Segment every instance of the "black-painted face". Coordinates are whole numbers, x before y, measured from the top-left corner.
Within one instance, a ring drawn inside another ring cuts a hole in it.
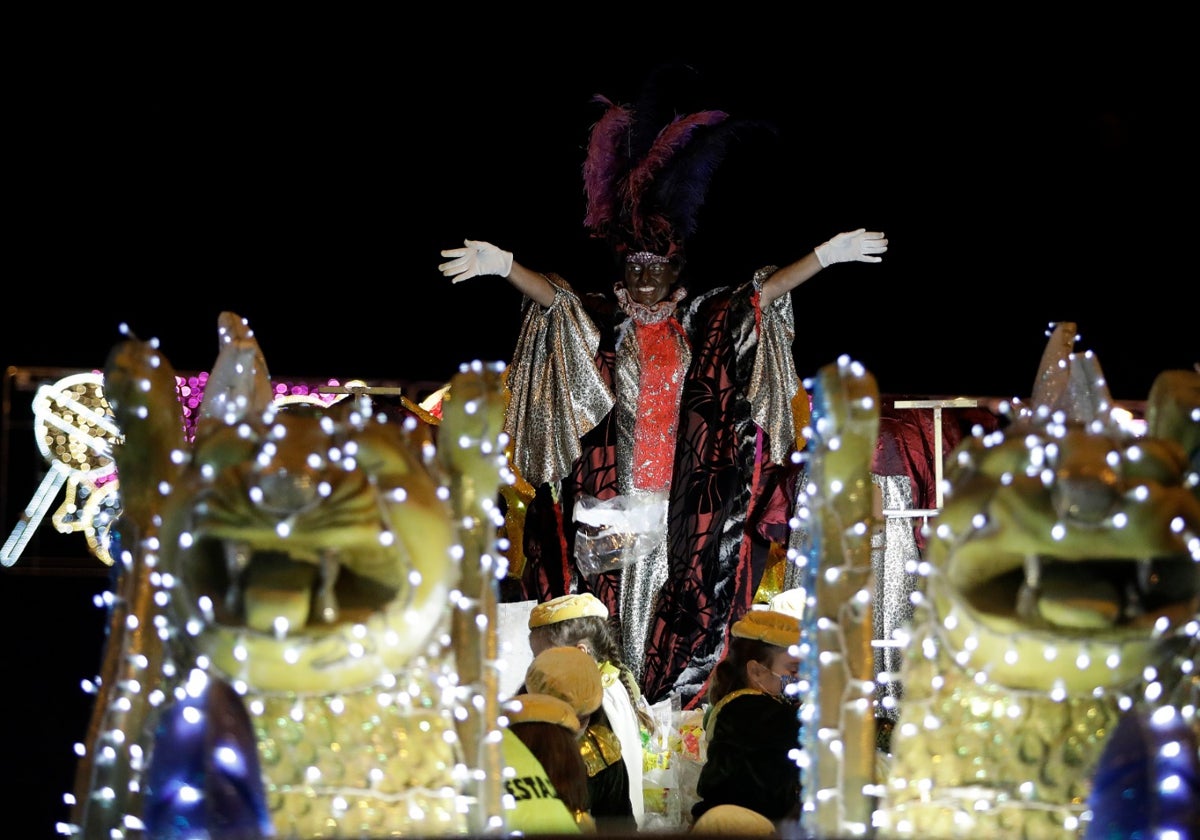
[[[643,306],[651,306],[665,299],[670,293],[672,288],[678,280],[681,268],[676,259],[664,262],[650,262],[646,263],[626,261],[624,272],[624,283],[631,300]]]

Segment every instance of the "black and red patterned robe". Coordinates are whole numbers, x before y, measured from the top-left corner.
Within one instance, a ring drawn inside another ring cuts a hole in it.
[[[781,296],[765,311],[759,308],[758,288],[773,269],[764,269],[743,286],[719,288],[680,303],[674,314],[686,340],[688,363],[681,382],[664,546],[665,578],[650,601],[621,620],[642,621],[645,643],[625,652],[651,704],[676,694],[685,708],[699,700],[710,672],[722,654],[729,626],[749,609],[773,543],[786,544],[799,467],[787,457],[796,445],[791,403],[799,385],[790,351],[794,332],[790,295]],[[610,298],[579,298],[559,276],[548,275],[560,292],[548,310],[527,299],[523,327],[508,377],[512,396],[506,428],[513,437],[514,464],[538,492],[525,515],[522,596],[543,601],[573,591],[591,591],[604,601],[613,615],[622,616],[622,570],[582,576],[575,560],[574,502],[584,493],[603,500],[629,491],[629,424],[636,422],[638,374],[623,366],[621,344],[630,340],[633,322]]]

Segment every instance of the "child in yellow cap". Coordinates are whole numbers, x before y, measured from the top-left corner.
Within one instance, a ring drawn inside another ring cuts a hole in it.
[[[737,805],[758,813],[775,824],[799,818],[801,803],[800,769],[793,755],[799,750],[800,731],[798,681],[801,620],[797,615],[769,609],[752,609],[733,625],[728,649],[712,673],[707,698],[711,704],[704,718],[708,755],[697,782],[698,801],[693,805],[692,816],[698,823],[707,812],[720,805]]]
[[[563,596],[535,605],[529,616],[529,645],[535,657],[553,647],[574,647],[589,655],[599,672],[603,687],[603,700],[600,712],[593,720],[594,726],[607,729],[616,736],[627,781],[628,808],[611,789],[599,797],[593,796],[592,813],[597,819],[630,817],[639,829],[645,821],[643,782],[643,734],[653,731],[653,720],[647,709],[632,671],[623,661],[614,635],[607,606],[590,592]],[[606,765],[615,763],[610,749]]]

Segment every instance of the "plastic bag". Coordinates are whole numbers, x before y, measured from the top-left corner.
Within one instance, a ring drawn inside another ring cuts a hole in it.
[[[650,707],[656,725],[644,746],[643,757],[643,788],[645,811],[644,829],[663,830],[677,830],[684,824],[677,781],[677,764],[672,755],[671,736],[680,708],[680,702],[678,696],[671,696]]]
[[[644,828],[663,830],[686,831],[692,824],[691,808],[698,800],[696,790],[699,774],[707,757],[706,739],[703,728],[704,709],[682,710],[678,696],[669,696],[650,708],[657,724],[644,747],[643,787],[646,819]]]
[[[623,494],[603,501],[591,496],[583,496],[575,504],[573,518],[579,525],[575,539],[575,557],[581,573],[588,576],[623,568],[649,556],[666,536],[667,497],[665,493]]]

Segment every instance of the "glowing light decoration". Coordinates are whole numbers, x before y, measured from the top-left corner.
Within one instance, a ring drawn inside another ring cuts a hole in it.
[[[1112,404],[1094,355],[1073,353],[1074,325],[1060,324],[1052,332],[1032,398],[1000,437],[963,440],[947,479],[947,495],[927,551],[929,562],[912,623],[912,643],[901,675],[905,687],[884,792],[873,821],[880,837],[996,838],[1035,837],[1056,840],[1118,836],[1172,836],[1181,823],[1136,827],[1143,834],[1111,832],[1123,812],[1165,813],[1170,809],[1146,807],[1145,797],[1158,795],[1167,807],[1171,792],[1144,786],[1132,809],[1115,787],[1106,788],[1104,824],[1088,835],[1097,801],[1087,804],[1103,749],[1115,730],[1158,710],[1172,709],[1194,745],[1200,732],[1196,711],[1200,684],[1191,674],[1200,655],[1200,566],[1188,553],[1188,534],[1200,533],[1200,496],[1187,477],[1200,451],[1200,427],[1193,414],[1200,401],[1200,372],[1166,371],[1156,379],[1147,403],[1146,436],[1132,441],[1128,423],[1112,416]],[[1128,756],[1120,756],[1114,768],[1127,766]]]
[[[50,519],[58,533],[83,533],[89,552],[106,565],[114,565],[112,527],[122,512],[113,448],[122,438],[104,394],[102,373],[94,371],[77,373],[39,387],[32,401],[35,441],[49,469],[0,552],[0,565],[9,566],[15,564],[58,495],[65,485],[64,500]],[[301,405],[328,406],[345,399],[351,393],[361,393],[366,386],[355,379],[343,386],[334,378],[321,385],[302,382],[280,382],[272,388],[274,406]],[[203,400],[209,373],[175,377],[187,441],[194,439],[197,411]],[[418,412],[433,417],[416,405]],[[138,412],[144,419],[145,407]]]
[[[185,825],[196,837],[210,829],[222,782],[208,773],[245,773],[239,788],[263,787],[245,812],[220,813],[222,829],[249,831],[265,817],[279,837],[481,834],[504,823],[499,745],[495,709],[494,571],[495,531],[482,499],[499,491],[502,480],[503,365],[478,363],[453,379],[457,392],[473,395],[474,412],[458,412],[445,400],[445,449],[431,446],[431,432],[416,424],[392,422],[370,409],[370,388],[357,385],[351,401],[292,400],[281,406],[252,333],[242,318],[223,313],[219,356],[207,381],[187,384],[191,408],[179,400],[178,379],[154,343],[130,339],[113,348],[103,382],[123,441],[115,454],[121,477],[121,555],[117,593],[109,600],[109,637],[89,732],[80,760],[69,832],[87,838],[119,837],[137,822],[153,832]],[[181,759],[208,745],[224,750],[198,778]],[[217,711],[220,703],[244,716],[244,726]],[[352,462],[324,457],[334,450],[355,455]]]
[[[799,713],[802,719],[800,761],[804,797],[801,826],[819,836],[863,836],[871,822],[875,776],[874,657],[872,649],[874,573],[871,561],[872,487],[870,467],[879,425],[878,392],[874,379],[861,365],[844,356],[821,370],[810,385],[813,395],[811,428],[806,431],[810,481],[797,500],[798,518],[806,523],[799,587],[810,595],[805,609],[800,646],[808,653],[801,659],[800,679],[810,687]]]
[[[102,559],[111,564],[103,539],[108,523],[104,520],[113,510],[103,502],[105,496],[111,498],[111,488],[102,494],[100,487],[116,471],[111,449],[121,436],[103,394],[101,374],[86,372],[65,377],[52,384],[39,386],[33,400],[34,430],[37,447],[50,468],[0,551],[0,565],[13,566],[64,485],[68,485],[66,508],[57,524],[65,531],[90,529],[89,543],[101,549]],[[75,515],[80,507],[84,508],[91,519]]]

